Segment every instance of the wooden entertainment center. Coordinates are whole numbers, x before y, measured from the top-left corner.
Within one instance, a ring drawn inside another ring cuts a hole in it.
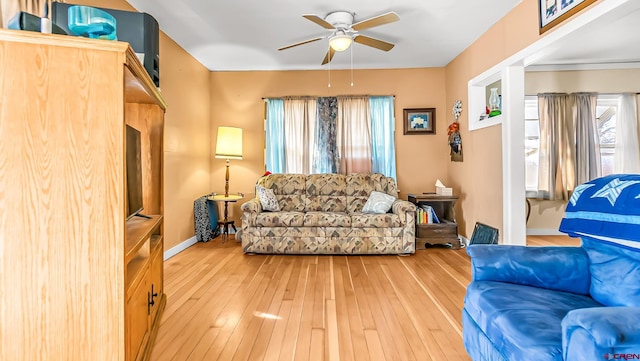
[[[163,144],[165,101],[128,43],[0,29],[0,244],[2,288],[0,292],[0,360],[135,361],[148,359],[166,301],[163,286],[164,221],[163,216]],[[126,123],[141,132],[142,183],[144,212],[152,218],[126,218]]]

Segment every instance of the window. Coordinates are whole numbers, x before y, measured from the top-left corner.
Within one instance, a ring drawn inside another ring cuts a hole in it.
[[[394,100],[393,96],[343,96],[339,97],[287,97],[283,99],[266,98],[265,141],[265,168],[273,173],[336,173],[377,172],[396,179]]]
[[[598,127],[602,176],[614,173],[614,160],[616,132],[616,117],[619,95],[597,95],[596,115]],[[538,191],[538,173],[540,136],[538,106],[538,96],[525,96],[525,180],[527,195],[529,196]]]

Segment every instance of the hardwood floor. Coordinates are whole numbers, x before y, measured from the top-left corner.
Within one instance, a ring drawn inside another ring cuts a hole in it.
[[[465,250],[434,248],[418,251],[412,256],[298,256],[244,255],[239,244],[232,239],[223,244],[217,239],[206,243],[198,243],[165,262],[165,290],[168,300],[152,355],[151,361],[208,360],[469,360],[462,343],[461,311],[466,287],[470,280],[470,262]],[[538,237],[529,238],[529,244],[539,246],[547,245],[572,244],[568,237]]]

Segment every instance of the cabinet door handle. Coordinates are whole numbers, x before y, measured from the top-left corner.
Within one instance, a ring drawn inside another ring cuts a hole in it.
[[[148,315],[152,314],[151,313],[151,307],[155,304],[153,295],[149,292],[148,293]]]
[[[158,296],[158,293],[156,292],[154,292],[154,286],[152,283],[151,292],[152,299]]]

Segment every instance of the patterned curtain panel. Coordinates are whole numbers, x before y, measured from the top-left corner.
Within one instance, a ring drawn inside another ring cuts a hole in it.
[[[381,173],[388,177],[396,179],[395,131],[394,104],[394,96],[371,96],[369,100],[371,119],[372,168],[372,172]]]
[[[282,99],[266,99],[267,111],[265,123],[265,158],[266,170],[275,173],[285,173],[285,155],[284,132],[284,107]]]
[[[336,121],[338,109],[338,101],[336,97],[319,97],[317,100],[317,121],[316,144],[314,155],[313,173],[337,173],[339,165],[339,161],[337,147],[337,142]]]

